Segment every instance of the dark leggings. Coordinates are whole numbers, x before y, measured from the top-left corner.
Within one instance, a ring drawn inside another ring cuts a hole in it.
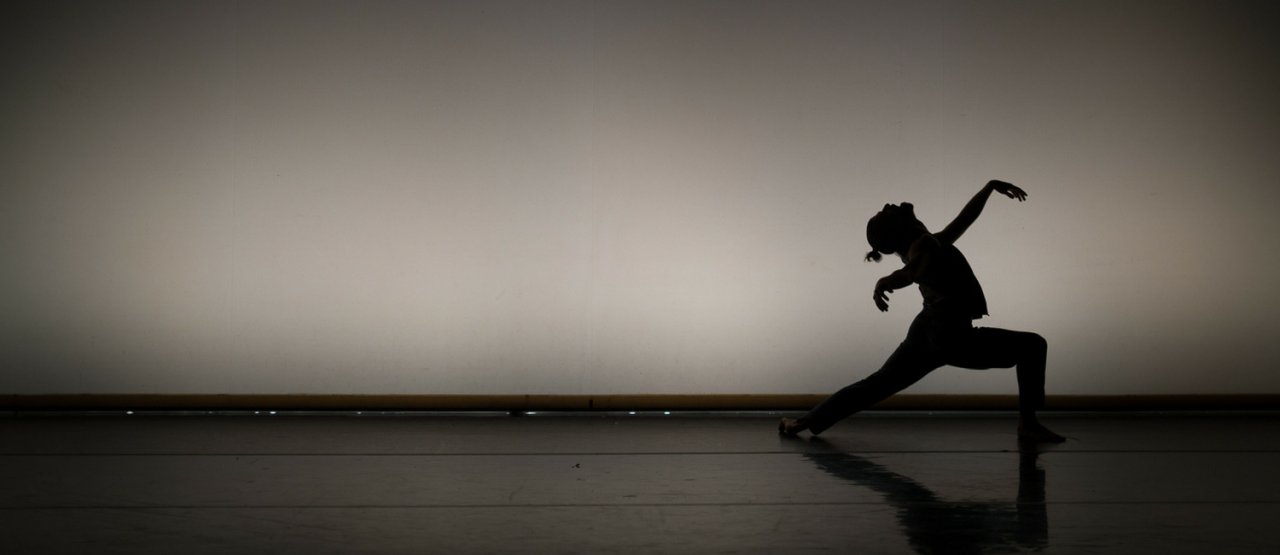
[[[953,318],[927,307],[913,321],[906,338],[878,371],[864,379],[842,389],[826,399],[806,415],[808,428],[814,434],[820,433],[842,419],[867,408],[915,383],[934,370],[944,365],[973,369],[1003,368],[1016,367],[1019,392],[1019,407],[1022,412],[1032,412],[1043,407],[1047,344],[1039,334],[994,328],[974,328],[969,318]]]

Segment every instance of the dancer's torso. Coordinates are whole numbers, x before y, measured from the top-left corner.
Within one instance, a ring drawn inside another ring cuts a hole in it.
[[[924,305],[946,315],[976,319],[987,314],[987,306],[981,286],[964,256],[955,246],[939,242],[938,247],[933,252],[923,273],[917,280],[924,301]]]

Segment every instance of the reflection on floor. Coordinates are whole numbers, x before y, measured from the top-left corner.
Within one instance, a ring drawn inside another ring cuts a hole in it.
[[[12,415],[0,418],[0,536],[9,553],[390,553],[717,553],[867,552],[872,553],[1280,553],[1280,415],[1273,413],[1114,414],[1048,414],[1045,423],[1072,439],[1061,446],[1019,446],[1012,414],[873,413],[848,420],[818,437],[784,438],[774,432],[778,414],[541,414],[518,418],[500,415],[260,415]]]
[[[1020,445],[1017,498],[1007,503],[991,502],[947,502],[923,485],[908,477],[894,472],[868,459],[831,448],[830,453],[807,453],[803,455],[829,474],[865,487],[882,495],[887,503],[896,509],[899,525],[912,548],[921,553],[981,553],[991,551],[1041,550],[1047,545],[1048,523],[1045,502],[1045,471],[1036,464],[1041,448],[1035,444]],[[825,445],[819,437],[810,443]]]

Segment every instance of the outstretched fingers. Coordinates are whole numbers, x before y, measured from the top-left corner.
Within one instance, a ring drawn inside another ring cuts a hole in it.
[[[888,310],[887,297],[883,292],[877,292],[874,298],[875,303],[877,307],[880,311],[885,312]]]
[[[1025,201],[1027,197],[1027,193],[1023,190],[1015,185],[1004,183],[999,191],[1010,198],[1018,200],[1020,202]]]

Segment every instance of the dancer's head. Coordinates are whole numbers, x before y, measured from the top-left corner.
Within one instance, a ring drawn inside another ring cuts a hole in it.
[[[915,217],[913,205],[905,202],[899,205],[886,204],[884,208],[869,220],[867,226],[867,239],[873,249],[866,255],[866,260],[880,261],[882,254],[897,254],[904,257],[912,245],[921,235],[928,232],[927,228]]]

